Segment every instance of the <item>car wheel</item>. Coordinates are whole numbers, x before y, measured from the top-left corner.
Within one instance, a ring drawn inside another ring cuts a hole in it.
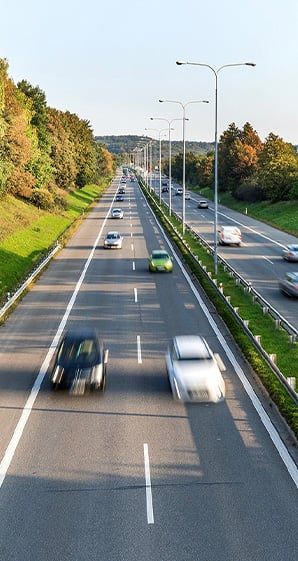
[[[52,391],[57,391],[59,387],[59,384],[55,382],[51,382],[51,387]]]

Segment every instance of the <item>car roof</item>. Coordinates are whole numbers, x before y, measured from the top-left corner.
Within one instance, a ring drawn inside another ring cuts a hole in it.
[[[64,335],[64,340],[67,341],[80,341],[86,339],[99,339],[99,335],[96,329],[91,327],[87,327],[86,326],[79,328],[75,328],[67,330]]]
[[[192,360],[201,359],[207,359],[211,358],[210,352],[206,342],[204,338],[198,335],[181,335],[174,338],[174,343],[180,360],[185,360],[194,359]]]
[[[226,225],[228,226],[221,226],[222,231],[223,230],[234,231],[236,230],[239,231],[239,228],[235,226],[231,225]]]
[[[166,255],[168,256],[168,251],[164,249],[154,249],[156,250],[152,250],[152,256],[161,255],[159,254]]]

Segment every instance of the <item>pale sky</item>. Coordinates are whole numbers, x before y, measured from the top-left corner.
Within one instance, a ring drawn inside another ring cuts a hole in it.
[[[181,105],[172,103],[159,103],[158,99],[171,99],[185,104],[191,101],[209,100],[209,104],[190,104],[185,108],[186,122],[186,140],[213,142],[214,138],[214,117],[215,77],[210,69],[197,66],[176,66],[176,60],[205,63],[217,70],[221,66],[234,63],[255,62],[257,67],[225,68],[218,73],[218,132],[219,136],[233,121],[240,129],[248,121],[264,141],[271,131],[288,142],[298,145],[298,0],[175,0],[83,0],[9,0],[1,0],[0,58],[8,59],[10,76],[14,82],[25,79],[45,92],[48,105],[64,111],[68,110],[83,119],[88,119],[95,135],[121,135],[132,134],[158,137],[158,131],[145,128],[161,129],[169,127],[166,121],[151,121],[150,117],[169,119],[182,119],[183,113]],[[172,140],[182,140],[182,123],[177,120],[173,125]]]

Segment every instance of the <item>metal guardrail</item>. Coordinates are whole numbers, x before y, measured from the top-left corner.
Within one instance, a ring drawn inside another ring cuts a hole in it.
[[[60,244],[57,244],[54,249],[52,249],[45,259],[40,263],[34,271],[16,291],[12,296],[9,295],[8,299],[4,306],[0,310],[0,320],[10,308],[17,300],[27,288],[30,284],[35,278],[43,269],[53,257],[60,248]]]
[[[151,192],[147,191],[159,208],[160,211],[171,228],[179,238],[184,247],[192,256],[203,272],[213,284],[218,293],[225,302],[231,312],[237,321],[241,326],[255,347],[282,384],[297,405],[298,405],[298,395],[287,379],[278,368],[274,361],[273,356],[268,354],[263,348],[258,337],[253,335],[248,326],[245,320],[243,320],[234,307],[230,304],[229,297],[225,296],[222,288],[217,285],[216,279],[212,279],[210,274],[193,253],[185,242],[182,235],[177,230],[169,219],[164,213],[158,202],[153,198]],[[254,289],[250,282],[248,282],[222,258],[218,255],[218,260],[229,274],[235,278],[237,283],[242,285],[245,290],[253,295],[253,301],[259,303],[263,308],[263,313],[269,313],[275,321],[277,330],[280,326],[289,333],[291,344],[298,339],[298,330],[293,326],[273,307]],[[214,248],[207,243],[198,233],[186,224],[185,227],[210,253],[214,254]],[[179,222],[182,222],[181,217],[172,210],[172,213]]]

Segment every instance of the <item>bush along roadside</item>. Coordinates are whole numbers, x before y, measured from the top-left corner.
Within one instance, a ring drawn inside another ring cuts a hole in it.
[[[140,177],[139,183],[156,216],[173,241],[188,268],[197,280],[208,298],[212,303],[225,323],[244,356],[251,366],[255,374],[278,409],[297,439],[298,435],[298,409],[296,404],[285,388],[245,332],[219,293],[214,283],[203,270],[212,271],[213,267],[213,257],[187,229],[182,238],[182,227],[180,221],[173,216],[169,216],[168,208],[163,203],[159,204],[159,198],[147,188]],[[218,265],[217,284],[225,287],[225,294],[229,295],[233,307],[239,308],[239,312],[249,323],[251,333],[262,335],[262,346],[268,354],[277,354],[277,366],[284,376],[294,376],[298,385],[298,376],[296,366],[298,362],[298,342],[290,343],[288,334],[281,328],[277,330],[274,320],[269,316],[264,316],[262,308],[259,304],[252,302],[252,295],[244,292],[242,287],[235,285],[235,281],[229,275],[221,264]]]

